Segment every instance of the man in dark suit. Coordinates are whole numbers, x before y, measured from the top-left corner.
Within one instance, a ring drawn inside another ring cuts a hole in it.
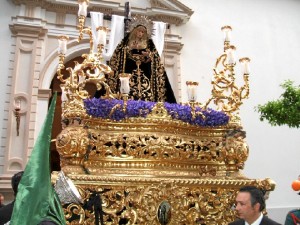
[[[230,225],[280,225],[280,224],[270,219],[266,216],[264,216],[262,212],[265,208],[265,200],[262,191],[257,188],[253,186],[245,186],[240,189],[238,195],[237,193],[236,202],[236,209],[239,219],[229,224]]]

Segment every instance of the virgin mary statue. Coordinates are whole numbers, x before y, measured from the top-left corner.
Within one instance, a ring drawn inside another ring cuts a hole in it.
[[[130,74],[130,89],[129,96],[135,100],[140,100],[158,102],[158,101],[163,102],[176,103],[175,97],[167,76],[165,69],[161,62],[161,59],[151,37],[152,22],[143,16],[132,18],[130,26],[130,31],[117,46],[110,60],[109,65],[114,72],[108,77],[108,83],[113,93],[118,93],[120,86],[119,76],[125,73]]]

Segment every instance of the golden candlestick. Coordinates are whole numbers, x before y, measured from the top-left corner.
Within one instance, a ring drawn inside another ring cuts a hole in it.
[[[79,30],[79,34],[78,41],[79,42],[82,40],[83,36],[83,30],[85,22],[85,19],[86,17],[82,15],[78,17],[78,24],[77,26]]]
[[[195,100],[197,100],[197,96],[196,89],[197,88],[199,83],[197,82],[191,81],[187,81],[186,83],[187,87],[187,91],[189,104],[191,108],[192,119],[195,120],[197,116],[199,116],[200,115],[204,120],[205,118],[204,114],[200,111],[196,111],[196,107],[200,107],[200,104]]]
[[[15,112],[16,122],[16,126],[17,136],[19,136],[20,121],[20,109],[15,109],[14,114]]]
[[[16,120],[16,126],[17,136],[19,136],[20,120],[21,103],[21,100],[19,99],[17,100],[16,100],[14,109],[14,113]]]
[[[224,33],[224,50],[225,52],[225,48],[229,46],[230,46],[231,37],[231,33],[232,29],[231,26],[225,25],[227,26],[223,26],[221,29]]]
[[[59,57],[59,61],[57,71],[58,76],[56,77],[61,81],[63,81],[63,74],[60,72],[65,68],[64,64],[65,56],[67,49],[67,43],[69,39],[69,37],[65,35],[62,35],[58,37],[59,47],[58,51]]]
[[[230,34],[231,30],[232,30],[230,26],[225,26],[221,29],[225,32],[224,45],[224,53],[217,58],[215,66],[213,70],[214,74],[212,81],[213,88],[212,89],[212,96],[204,105],[204,109],[208,107],[208,106],[212,100],[218,106],[218,110],[221,110],[228,114],[232,120],[236,119],[239,120],[238,113],[239,107],[243,104],[242,99],[248,98],[249,94],[249,67],[248,63],[250,62],[250,58],[243,58],[239,61],[244,64],[244,71],[243,73],[244,85],[240,87],[237,86],[235,82],[235,65],[236,65],[234,53],[235,53],[236,47],[230,44]]]
[[[81,41],[83,37],[83,33],[85,22],[85,21],[87,14],[87,9],[89,2],[89,0],[78,0],[79,7],[78,14],[78,26],[77,26],[79,30],[79,34],[78,41],[79,42]]]
[[[67,114],[74,114],[77,116],[84,113],[83,99],[90,97],[85,87],[87,83],[95,83],[97,90],[104,88],[106,93],[105,98],[115,98],[116,96],[111,91],[109,86],[106,82],[105,74],[111,73],[111,68],[102,62],[103,60],[103,50],[106,43],[106,32],[108,32],[108,28],[102,26],[97,28],[97,38],[93,41],[93,34],[90,27],[85,27],[85,21],[87,13],[88,0],[79,0],[78,22],[79,34],[78,41],[82,40],[84,34],[89,35],[90,49],[90,53],[81,55],[85,60],[81,63],[75,62],[75,67],[65,69],[69,72],[69,76],[65,80],[63,77],[62,71],[65,67],[64,62],[67,49],[67,41],[70,39],[66,36],[59,36],[59,61],[57,71],[57,78],[62,82],[61,86],[63,99],[63,117]],[[94,53],[94,45],[97,46],[97,51]],[[70,108],[73,110],[64,110]]]

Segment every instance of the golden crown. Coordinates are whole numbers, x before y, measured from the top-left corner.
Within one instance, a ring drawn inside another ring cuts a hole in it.
[[[152,34],[153,24],[152,22],[147,16],[143,15],[137,15],[133,17],[132,18],[129,24],[129,32],[130,32],[135,28],[140,25],[144,26],[145,27],[147,31],[147,35],[150,37]]]

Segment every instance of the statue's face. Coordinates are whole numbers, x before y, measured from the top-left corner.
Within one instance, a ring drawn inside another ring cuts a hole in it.
[[[136,35],[138,38],[142,38],[146,32],[146,30],[142,27],[138,27],[136,30]]]

